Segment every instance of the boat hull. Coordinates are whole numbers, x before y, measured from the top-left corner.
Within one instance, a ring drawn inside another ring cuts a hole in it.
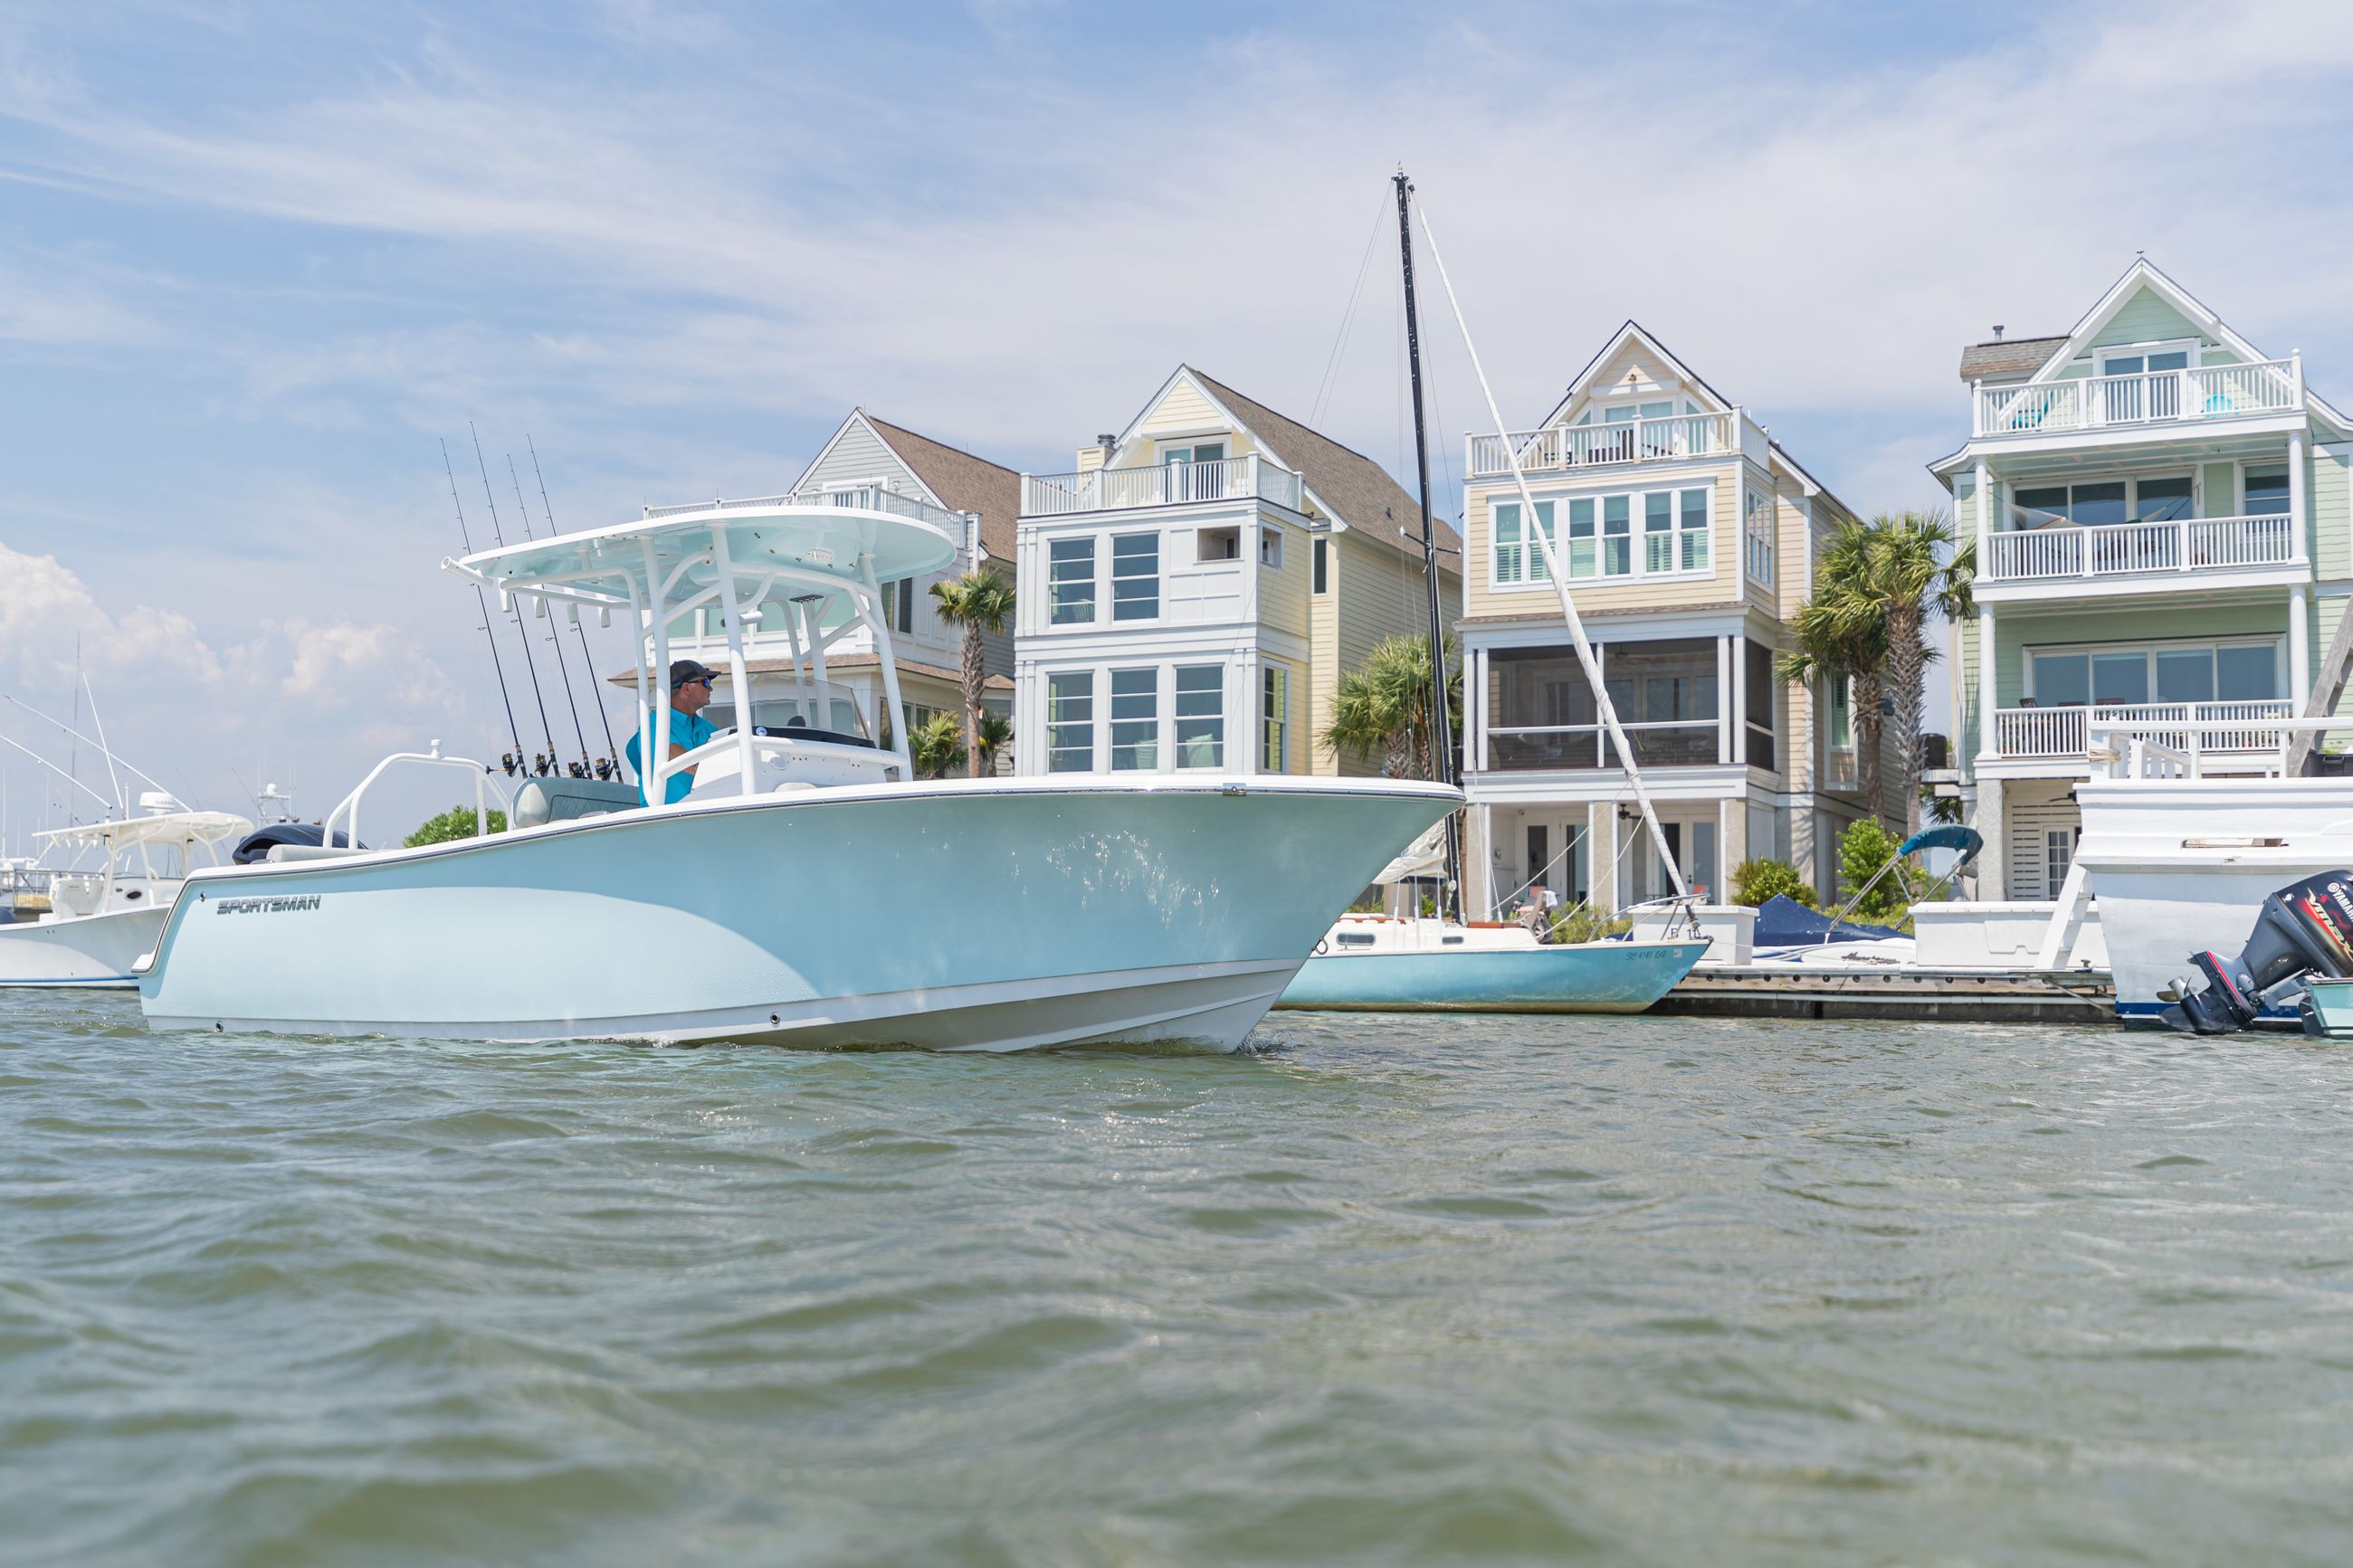
[[[1376,952],[1311,957],[1276,1004],[1284,1008],[1329,1010],[1630,1014],[1645,1011],[1686,976],[1708,949],[1707,942],[1604,942],[1494,951]]]
[[[2353,781],[2336,779],[2093,780],[2076,786],[2084,826],[2074,858],[2097,902],[2120,1020],[2155,1024],[2167,1005],[2158,993],[2193,973],[2190,954],[2211,950],[2232,958],[2245,946],[2263,900],[2277,889],[2318,872],[2353,866]],[[2258,1020],[2270,1026],[2295,1027],[2299,1024],[2293,994]]]
[[[141,956],[152,949],[165,922],[166,910],[155,908],[121,910],[66,920],[0,924],[0,987],[59,987],[126,989],[138,984],[132,967]]]
[[[187,882],[140,988],[154,1026],[532,1041],[604,1037],[670,1043],[723,1040],[997,1050],[1084,1043],[1239,1046],[1334,918],[1392,854],[1460,800],[1441,786],[1340,782],[1218,780],[1152,786],[1016,780],[824,790],[592,818],[422,849],[197,873]]]

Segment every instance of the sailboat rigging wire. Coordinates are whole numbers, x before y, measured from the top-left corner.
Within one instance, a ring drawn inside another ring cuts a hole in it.
[[[1620,758],[1678,900],[1690,897],[1681,868],[1670,847],[1605,683],[1599,664],[1567,587],[1567,578],[1555,552],[1548,531],[1535,526],[1526,531],[1536,540],[1575,646],[1592,689],[1604,730]],[[1446,269],[1425,207],[1421,223],[1438,271],[1519,494],[1524,518],[1533,523],[1539,515],[1520,460],[1504,425]]]
[[[522,649],[547,742],[547,751],[536,771],[543,774],[554,767],[556,747],[541,685],[519,605],[511,598],[509,606]],[[502,531],[497,519],[494,495],[491,489],[477,431],[470,419],[469,426],[476,451],[493,529],[494,540],[500,548],[504,549]]]
[[[584,774],[590,764],[590,758],[577,707],[577,702],[560,640],[551,613],[548,635],[564,684],[566,700],[575,727]],[[510,453],[506,455],[526,538],[532,537],[527,505],[520,487],[519,474]]]
[[[1378,240],[1387,203],[1385,199],[1377,205],[1359,269],[1322,378],[1319,383],[1307,424],[1309,428],[1322,430],[1324,414],[1335,390],[1371,258]]]
[[[614,768],[619,768],[619,752],[614,739],[605,704],[603,689],[598,683],[594,664],[583,628],[575,613],[572,620],[590,694],[600,718],[607,742],[607,760]],[[558,531],[533,437],[526,433],[527,450],[533,458],[535,479],[542,493],[543,509],[553,536]]]
[[[478,584],[475,587],[484,633],[489,646],[513,743],[513,755],[519,764],[525,749],[522,743],[492,630],[484,591]],[[440,443],[463,545],[470,556],[472,552],[470,531],[463,519],[462,506],[454,479],[454,471],[447,454],[446,438]]]

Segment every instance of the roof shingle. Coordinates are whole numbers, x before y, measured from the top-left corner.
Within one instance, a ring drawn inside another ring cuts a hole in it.
[[[1308,487],[1353,531],[1417,559],[1420,558],[1419,504],[1377,463],[1236,392],[1196,369],[1192,373],[1283,463],[1302,474]],[[1433,514],[1432,526],[1440,551],[1453,553],[1453,562],[1440,562],[1446,571],[1460,572],[1461,542],[1454,528]]]
[[[2063,336],[1993,340],[1964,347],[1959,372],[1960,378],[1966,382],[1992,376],[2031,374],[2068,339]]]

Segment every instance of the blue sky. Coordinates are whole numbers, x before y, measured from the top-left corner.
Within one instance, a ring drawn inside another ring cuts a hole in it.
[[[502,727],[470,596],[435,567],[457,544],[438,442],[450,440],[472,524],[487,524],[466,432],[478,426],[512,528],[503,458],[536,442],[559,523],[586,527],[653,500],[778,489],[853,404],[1023,468],[1060,468],[1094,431],[1119,426],[1179,360],[1303,417],[1315,404],[1368,241],[1374,259],[1322,426],[1407,475],[1386,175],[1402,160],[1418,179],[1511,421],[1531,423],[1620,320],[1639,318],[1860,510],[1935,503],[1922,464],[1958,443],[1967,406],[1953,369],[1963,341],[2064,327],[2143,249],[2263,346],[2302,350],[2323,393],[2353,396],[2342,157],[2353,114],[2353,36],[2338,5],[1232,5],[1083,7],[1033,1],[847,7],[47,5],[32,0],[0,21],[0,689],[65,702],[76,643],[118,742],[216,805],[290,773],[309,816],[392,746],[490,747]],[[1429,327],[1442,475],[1455,471],[1477,394],[1441,314]],[[39,786],[10,763],[13,831]]]

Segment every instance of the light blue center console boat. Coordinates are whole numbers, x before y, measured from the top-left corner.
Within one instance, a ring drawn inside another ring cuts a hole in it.
[[[915,781],[903,733],[889,750],[838,728],[753,723],[656,766],[649,795],[689,769],[693,787],[679,804],[599,810],[596,795],[539,801],[515,830],[415,849],[316,849],[190,876],[140,976],[143,1009],[157,1027],[541,1040],[583,1037],[1003,1050],[1090,1042],[1237,1046],[1282,991],[1335,916],[1392,855],[1461,802],[1451,786],[1405,782],[1249,777]],[[800,607],[811,630],[852,620],[872,629],[888,703],[900,700],[879,584],[937,569],[955,555],[957,536],[914,502],[869,490],[852,507],[782,500],[675,509],[616,527],[514,545],[446,564],[501,596],[631,617],[643,640],[637,716],[643,756],[667,757],[669,710],[641,671],[669,668],[668,626],[704,609],[725,626],[732,688],[747,692],[744,629]],[[480,814],[503,792],[483,768],[435,750],[379,766],[471,769]],[[366,782],[328,816],[326,842],[361,842]]]

